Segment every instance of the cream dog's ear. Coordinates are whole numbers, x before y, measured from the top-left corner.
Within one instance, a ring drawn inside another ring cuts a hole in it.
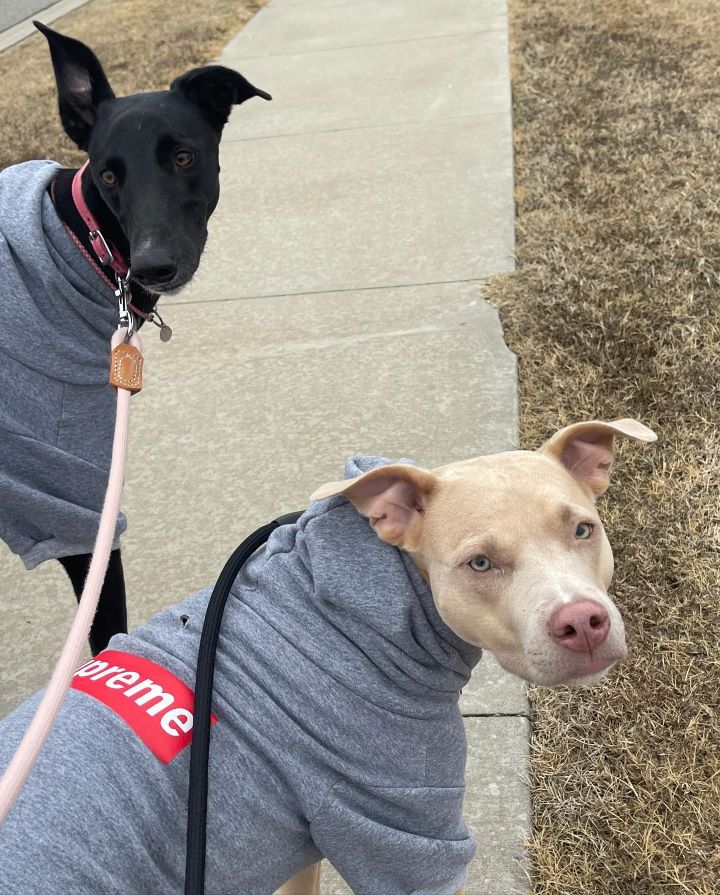
[[[653,431],[634,419],[621,419],[609,422],[591,421],[574,424],[561,429],[539,448],[539,452],[556,458],[576,478],[590,489],[595,496],[601,495],[609,487],[609,476],[614,458],[614,438],[618,435],[649,443],[656,441],[657,437]]]
[[[341,493],[350,500],[360,513],[368,517],[374,529],[380,538],[395,546],[410,550],[417,544],[422,527],[423,518],[427,501],[438,484],[437,477],[427,470],[411,466],[399,464],[377,468],[354,479],[329,483],[316,490],[310,500],[318,500]]]

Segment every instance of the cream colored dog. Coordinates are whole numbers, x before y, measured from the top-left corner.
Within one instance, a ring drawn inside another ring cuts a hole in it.
[[[402,464],[377,468],[356,479],[326,484],[313,494],[313,500],[343,493],[369,521],[380,538],[408,552],[429,584],[439,613],[447,625],[465,641],[491,651],[505,669],[539,686],[590,684],[600,680],[627,652],[622,617],[607,592],[614,568],[612,552],[594,502],[608,488],[616,435],[646,442],[656,441],[655,433],[635,420],[625,419],[608,423],[596,421],[574,424],[559,431],[537,451],[510,451],[427,470]],[[281,895],[315,895],[319,892],[320,864],[316,864],[293,877],[280,890]]]

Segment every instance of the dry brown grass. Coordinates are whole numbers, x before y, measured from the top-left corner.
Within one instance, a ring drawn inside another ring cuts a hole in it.
[[[720,892],[720,303],[720,18],[715,0],[591,2],[572,0],[511,0],[518,219],[518,272],[490,283],[489,296],[501,309],[509,343],[520,357],[523,441],[536,444],[559,424],[590,417],[638,416],[660,434],[657,448],[623,448],[614,483],[603,508],[618,564],[614,593],[627,621],[631,658],[603,685],[591,691],[533,691],[534,725],[531,772],[535,833],[531,848],[536,872],[535,895],[709,895]]]
[[[99,57],[117,95],[166,88],[174,77],[192,67],[208,63],[253,14],[264,4],[265,0],[215,0],[211,3],[180,0],[95,0],[53,23],[51,27],[87,43]],[[63,132],[59,122],[54,79],[46,39],[39,33],[0,54],[0,71],[2,122],[0,129],[0,168],[33,158],[52,158],[64,164],[78,164],[85,156],[77,151]]]

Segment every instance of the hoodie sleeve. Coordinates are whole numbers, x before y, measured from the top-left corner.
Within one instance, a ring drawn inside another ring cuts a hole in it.
[[[467,866],[475,851],[475,844],[461,817],[464,787],[360,788],[344,781],[333,788],[324,806],[311,823],[311,834],[316,845],[340,873],[356,895],[454,895],[465,882]]]

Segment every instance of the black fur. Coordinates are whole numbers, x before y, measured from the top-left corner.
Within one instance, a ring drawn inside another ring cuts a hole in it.
[[[254,87],[242,75],[220,65],[196,68],[175,79],[169,90],[116,97],[96,56],[85,44],[35,23],[48,40],[57,83],[60,117],[67,135],[89,155],[89,173],[82,186],[86,201],[97,210],[102,225],[113,231],[127,255],[134,281],[155,294],[173,291],[186,284],[195,273],[207,238],[207,223],[219,199],[219,142],[231,108],[254,96],[270,99],[268,94]],[[107,183],[109,173],[116,182]]]
[[[219,198],[219,142],[232,107],[254,96],[271,99],[270,95],[254,87],[241,74],[221,66],[198,67],[175,79],[168,90],[116,97],[97,57],[86,45],[35,22],[48,41],[57,85],[60,117],[66,133],[80,149],[87,150],[90,164],[83,177],[83,196],[105,236],[121,251],[131,270],[133,304],[147,314],[154,306],[160,293],[171,292],[186,284],[195,273],[207,238],[207,224]],[[113,551],[90,638],[93,654],[101,650],[113,634],[126,630],[125,589],[120,551]],[[74,170],[60,170],[50,190],[58,214],[93,256],[86,226],[76,209],[70,193]],[[60,559],[79,598],[90,561],[87,554]],[[106,183],[107,172],[111,172],[117,182]],[[78,264],[86,263],[78,253]]]
[[[117,633],[125,633],[127,629],[127,618],[124,575],[120,550],[111,551],[108,567],[90,632],[89,641],[93,656],[105,649],[111,637]],[[91,553],[60,557],[59,561],[70,579],[78,601],[80,600],[92,557]]]

